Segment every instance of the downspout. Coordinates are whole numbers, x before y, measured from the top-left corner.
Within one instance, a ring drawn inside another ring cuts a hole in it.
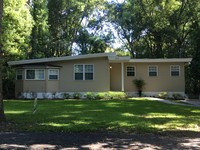
[[[124,91],[124,62],[121,62],[121,91]]]

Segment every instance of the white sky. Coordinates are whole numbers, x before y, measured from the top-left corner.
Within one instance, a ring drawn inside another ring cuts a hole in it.
[[[109,2],[122,3],[126,0],[106,0]]]

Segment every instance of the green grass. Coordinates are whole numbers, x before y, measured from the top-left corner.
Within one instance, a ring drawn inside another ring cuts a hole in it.
[[[70,132],[105,131],[110,131],[131,132],[135,131],[140,132],[148,132],[171,131],[177,130],[180,131],[184,130],[196,132],[200,132],[200,109],[196,107],[179,106],[175,105],[170,105],[146,99],[130,99],[128,100],[100,100],[96,101],[88,100],[39,100],[37,110],[34,115],[32,112],[34,101],[30,100],[8,100],[4,102],[6,116],[9,123],[8,127],[0,128],[0,131],[30,131],[32,132],[37,131]]]

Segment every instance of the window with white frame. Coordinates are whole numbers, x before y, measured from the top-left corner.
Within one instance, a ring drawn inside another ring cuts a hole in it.
[[[149,76],[157,76],[158,74],[158,67],[156,66],[149,66],[148,70],[149,72]]]
[[[74,76],[75,80],[93,80],[94,69],[93,65],[89,64],[78,64],[74,65],[74,74],[75,74]]]
[[[45,73],[44,69],[27,69],[26,72],[26,79],[29,80],[44,80],[45,78]]]
[[[83,65],[74,65],[75,81],[76,80],[83,80]]]
[[[48,72],[48,79],[51,80],[58,80],[59,78],[59,70],[57,69],[49,69]]]
[[[135,67],[133,66],[127,66],[126,70],[127,72],[127,76],[135,76]]]
[[[180,76],[180,66],[178,65],[174,65],[170,66],[171,77],[172,76]]]
[[[85,80],[93,80],[93,65],[85,65]]]
[[[23,70],[22,69],[18,69],[16,72],[16,79],[18,80],[22,80],[23,78]]]

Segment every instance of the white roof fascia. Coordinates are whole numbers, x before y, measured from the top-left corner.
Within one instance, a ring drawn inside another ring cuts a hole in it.
[[[130,57],[113,56],[109,56],[111,57],[107,57],[109,58],[109,62],[113,63],[116,62],[126,62],[141,63],[151,63],[156,62],[154,63],[161,62],[183,62],[188,63],[186,62],[191,62],[192,58],[167,58],[151,59],[136,59],[138,58],[134,59],[130,59]]]
[[[130,57],[128,56],[110,56],[108,58],[110,63],[111,62],[129,62],[130,61]]]
[[[154,63],[159,62],[181,62],[185,63],[193,61],[192,60],[192,58],[165,58],[161,59],[130,59],[129,63],[130,62],[137,63],[149,63],[150,62],[151,63],[156,62]]]
[[[60,66],[30,66],[32,65],[28,66],[18,67],[15,68],[22,69],[37,68],[35,69],[39,68],[43,68],[52,69],[57,69],[62,67]]]
[[[74,60],[81,59],[94,58],[105,57],[116,56],[116,53],[100,53],[96,54],[92,54],[82,55],[71,56],[55,57],[49,58],[33,59],[26,60],[14,61],[9,61],[8,64],[10,66],[22,65],[29,64],[43,63],[48,62],[55,62],[59,61]]]

